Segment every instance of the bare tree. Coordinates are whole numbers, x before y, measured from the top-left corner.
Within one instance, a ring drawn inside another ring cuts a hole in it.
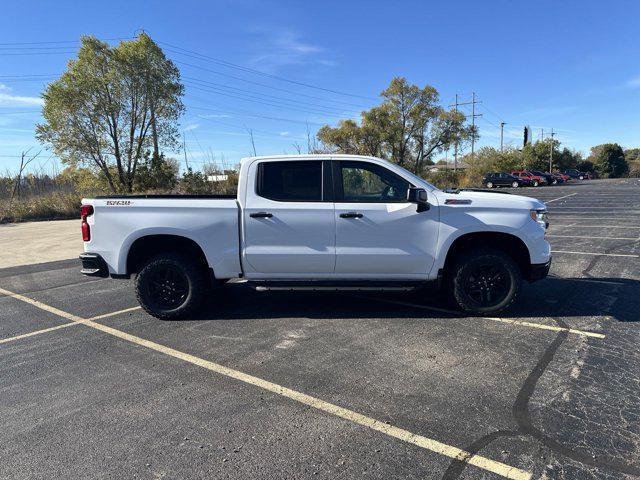
[[[13,203],[16,198],[20,198],[23,174],[28,165],[31,163],[40,155],[41,151],[32,156],[28,156],[30,149],[26,151],[22,152],[20,164],[18,172],[15,179],[11,194],[7,203],[7,205],[0,218],[1,223],[5,218],[7,213],[10,212],[13,205]]]

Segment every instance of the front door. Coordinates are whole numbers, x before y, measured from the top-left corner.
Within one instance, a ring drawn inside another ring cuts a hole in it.
[[[244,234],[243,264],[248,278],[273,277],[288,278],[315,277],[333,274],[335,261],[335,228],[334,207],[330,185],[330,165],[328,161],[315,160],[277,161],[265,160],[251,164],[249,178],[257,178],[256,184],[248,186],[243,216]]]
[[[433,265],[438,233],[437,208],[421,212],[417,212],[417,204],[407,202],[407,193],[411,183],[380,164],[364,161],[334,161],[334,172],[336,192],[335,214],[336,230],[336,275],[347,278],[392,279],[425,279]]]

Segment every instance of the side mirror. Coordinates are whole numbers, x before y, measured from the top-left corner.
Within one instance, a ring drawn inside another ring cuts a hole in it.
[[[409,188],[407,198],[408,202],[417,204],[417,212],[421,212],[425,211],[429,209],[428,196],[427,192],[424,188],[414,187]]]

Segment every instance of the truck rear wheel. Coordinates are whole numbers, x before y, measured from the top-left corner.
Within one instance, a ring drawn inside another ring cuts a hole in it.
[[[136,295],[140,304],[145,311],[157,318],[165,320],[182,319],[197,310],[202,304],[206,296],[208,286],[206,269],[190,256],[169,253],[156,256],[143,265],[136,279]]]
[[[487,314],[499,312],[509,307],[514,301],[520,289],[521,283],[521,272],[518,266],[510,256],[501,251],[487,248],[474,251],[461,255],[455,260],[449,277],[452,295],[456,304],[465,312],[475,314]]]

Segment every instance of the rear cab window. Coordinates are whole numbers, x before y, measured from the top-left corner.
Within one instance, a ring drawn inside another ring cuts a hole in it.
[[[281,162],[261,162],[258,166],[258,173],[256,181],[256,192],[259,196],[276,201],[289,202],[323,202],[323,161],[283,161]]]

